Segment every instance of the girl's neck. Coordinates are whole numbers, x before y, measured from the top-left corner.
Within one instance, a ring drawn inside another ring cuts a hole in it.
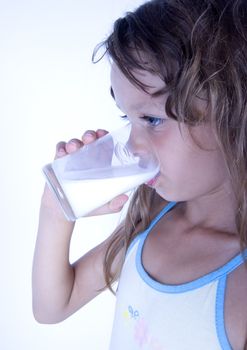
[[[180,213],[187,223],[193,227],[198,226],[207,228],[211,228],[218,231],[222,231],[235,234],[237,230],[235,221],[236,205],[232,191],[226,190],[226,186],[222,185],[222,188],[204,196],[187,201],[180,204]]]

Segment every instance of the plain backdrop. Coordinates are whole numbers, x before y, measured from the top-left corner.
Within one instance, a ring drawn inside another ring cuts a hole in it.
[[[0,285],[0,350],[17,350],[95,349],[106,350],[108,347],[114,311],[115,297],[109,292],[105,292],[67,320],[57,325],[40,325],[33,319],[31,303],[31,277],[32,261],[37,228],[40,197],[43,191],[44,179],[41,169],[43,165],[53,160],[56,142],[80,136],[87,129],[103,128],[111,130],[122,125],[118,111],[109,93],[109,68],[107,60],[103,60],[95,65],[90,62],[94,47],[110,33],[114,20],[143,2],[139,0],[92,0],[88,2],[81,0],[0,0],[0,153],[1,157],[0,170],[1,222]],[[109,215],[100,218],[80,219],[76,226],[71,249],[71,261],[75,260],[110,234],[119,221],[119,215]]]

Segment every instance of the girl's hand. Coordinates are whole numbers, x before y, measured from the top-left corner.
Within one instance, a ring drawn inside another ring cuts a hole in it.
[[[67,142],[59,142],[56,147],[55,159],[60,158],[66,155],[74,152],[85,145],[89,144],[108,133],[106,130],[98,129],[97,131],[87,130],[82,136],[81,140],[74,138]],[[119,212],[127,201],[129,196],[123,194],[114,198],[109,202],[103,206],[93,211],[89,214],[87,216],[101,215]],[[48,200],[49,203],[53,202],[52,205],[57,207],[58,205],[54,203],[55,199],[54,198],[50,199],[52,195],[46,186],[43,200]],[[60,207],[59,210],[61,212]]]

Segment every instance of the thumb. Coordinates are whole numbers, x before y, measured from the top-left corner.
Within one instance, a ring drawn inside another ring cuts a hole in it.
[[[121,210],[126,202],[128,201],[129,197],[127,195],[123,194],[120,195],[112,199],[109,204],[109,208],[113,211],[116,212]]]

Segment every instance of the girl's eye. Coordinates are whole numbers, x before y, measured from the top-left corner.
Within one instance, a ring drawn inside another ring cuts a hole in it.
[[[123,120],[128,120],[128,116],[126,115],[120,115],[120,118]]]
[[[148,125],[148,126],[155,127],[156,127],[164,123],[165,121],[165,119],[163,118],[149,116],[145,116],[143,117],[142,117]]]
[[[130,123],[129,119],[127,115],[121,115],[119,116],[120,118],[123,122],[128,124],[129,123]]]
[[[165,123],[165,118],[156,117],[150,116],[144,116],[139,118],[141,119],[139,120],[144,121],[144,123],[149,127],[157,127]],[[128,121],[128,116],[126,115],[121,115],[120,118],[125,121]]]

